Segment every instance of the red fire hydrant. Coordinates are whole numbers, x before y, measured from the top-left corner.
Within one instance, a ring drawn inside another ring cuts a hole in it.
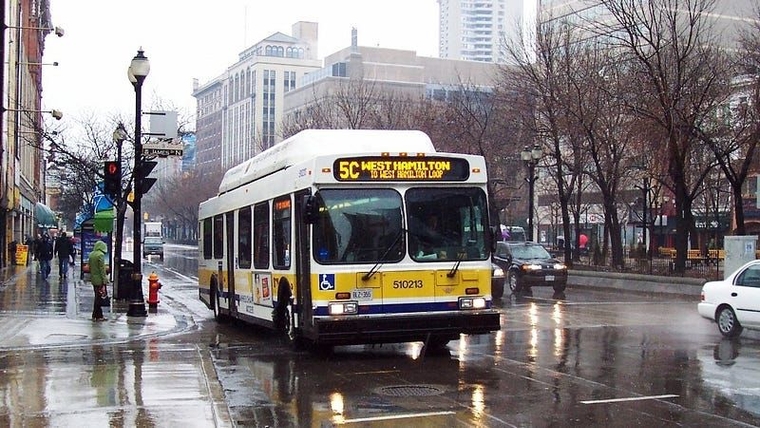
[[[158,295],[158,291],[162,286],[156,273],[152,272],[148,277],[149,285],[149,296],[147,302],[149,306],[149,311],[153,313],[157,312],[157,306],[159,302]]]

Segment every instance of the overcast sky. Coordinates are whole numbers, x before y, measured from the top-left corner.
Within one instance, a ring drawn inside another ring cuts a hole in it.
[[[193,77],[204,83],[218,76],[236,61],[241,51],[275,32],[291,34],[291,25],[298,21],[310,21],[319,23],[319,59],[350,45],[352,26],[358,29],[359,45],[414,50],[421,56],[438,56],[438,5],[436,0],[219,0],[213,2],[198,0],[50,0],[53,24],[66,30],[62,39],[50,34],[46,39],[44,62],[58,61],[59,67],[46,66],[43,72],[43,108],[63,110],[65,120],[92,115],[134,114],[134,90],[127,77],[127,69],[138,48],[142,47],[152,66],[143,89],[143,110],[149,110],[155,99],[159,99],[192,113],[196,104],[191,95]]]

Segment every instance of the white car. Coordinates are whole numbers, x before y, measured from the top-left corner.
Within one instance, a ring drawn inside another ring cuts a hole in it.
[[[739,268],[724,280],[707,282],[703,286],[701,294],[701,300],[698,306],[698,313],[702,316],[716,322],[720,333],[726,337],[738,337],[744,328],[760,330],[760,260],[753,260]]]

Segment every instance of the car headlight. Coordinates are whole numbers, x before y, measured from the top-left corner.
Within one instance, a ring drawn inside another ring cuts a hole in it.
[[[565,264],[561,263],[558,263],[553,266],[555,270],[563,270],[567,269],[567,266]]]
[[[506,275],[505,274],[502,268],[496,265],[494,265],[492,271],[492,276],[495,278],[502,278]]]
[[[346,302],[332,302],[328,303],[328,311],[330,315],[345,315],[356,314],[358,311],[358,303],[354,301],[350,301]]]
[[[463,297],[459,299],[459,308],[464,310],[473,309],[482,309],[486,307],[486,302],[485,298],[481,297]]]

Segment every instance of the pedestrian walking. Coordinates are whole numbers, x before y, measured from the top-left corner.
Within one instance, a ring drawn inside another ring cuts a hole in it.
[[[43,279],[47,279],[51,271],[50,261],[52,260],[53,256],[53,243],[51,239],[47,233],[45,233],[42,238],[39,244],[37,251],[37,257],[40,263],[40,272],[43,278]]]
[[[67,277],[69,261],[72,256],[74,249],[71,239],[67,236],[66,232],[62,232],[60,236],[55,240],[54,251],[55,254],[58,258],[59,274],[59,278],[65,278]]]
[[[101,306],[100,295],[104,292],[108,282],[108,277],[105,265],[105,256],[107,249],[105,242],[99,240],[95,242],[93,250],[89,255],[88,261],[89,265],[90,280],[92,284],[95,296],[92,317],[92,321],[105,321]]]
[[[26,235],[25,242],[25,244],[27,247],[26,265],[29,266],[31,263],[33,251],[33,246],[34,242],[30,235]]]
[[[37,263],[37,273],[41,275],[41,264],[39,260],[39,248],[41,247],[42,239],[42,235],[37,233],[36,237],[33,242],[33,249],[31,252],[32,256],[33,254],[33,258]]]

